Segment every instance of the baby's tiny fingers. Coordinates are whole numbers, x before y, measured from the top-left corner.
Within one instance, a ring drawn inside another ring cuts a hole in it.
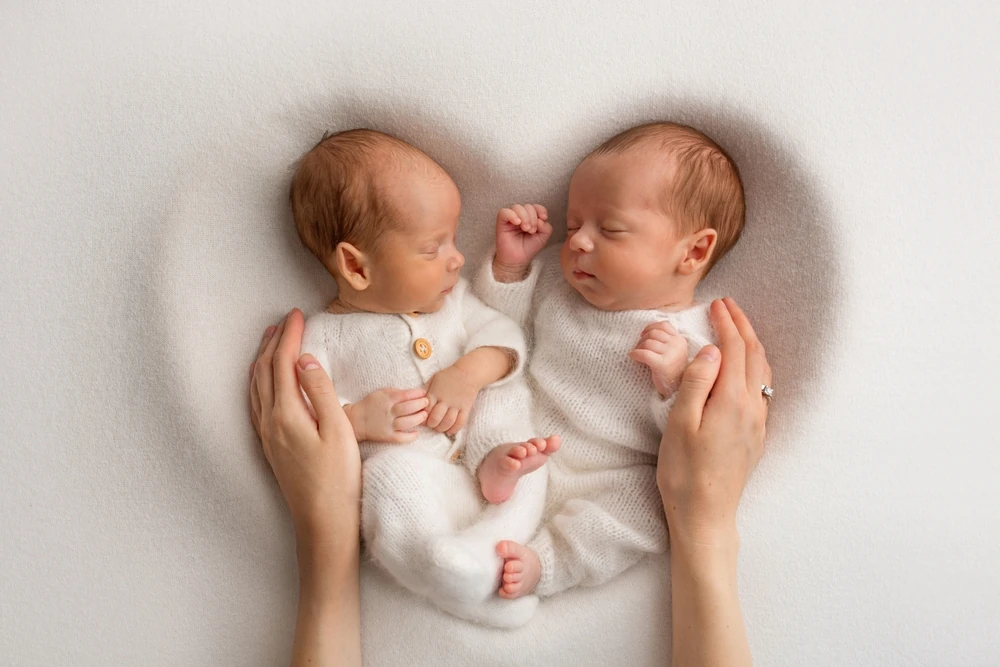
[[[537,215],[540,220],[547,220],[548,214],[546,207],[542,205],[537,204],[534,205]]]
[[[668,343],[677,338],[676,334],[665,331],[661,329],[651,329],[645,336],[644,340],[654,340],[665,343]]]
[[[529,221],[530,217],[525,207],[519,204],[511,206],[511,209],[514,213],[516,217],[522,224]]]
[[[425,423],[428,417],[427,411],[422,411],[417,413],[396,418],[393,422],[393,429],[397,431],[409,431]]]
[[[390,414],[395,417],[410,415],[416,413],[429,407],[429,400],[425,397],[394,404],[390,410]]]
[[[658,321],[650,324],[645,327],[642,332],[642,335],[654,330],[660,330],[673,335],[678,334],[676,329],[669,321]]]
[[[660,358],[660,356],[651,351],[643,349],[637,349],[629,352],[629,357],[633,360],[641,364],[651,367],[655,365]]]
[[[422,398],[427,396],[426,388],[420,387],[404,390],[392,390],[389,397],[396,403]]]
[[[469,412],[468,410],[460,410],[458,418],[452,429],[453,433],[452,434],[456,433],[466,426]]]
[[[520,221],[515,211],[510,208],[503,208],[498,213],[497,217],[499,221],[509,224],[519,224]]]
[[[395,444],[407,444],[416,440],[419,434],[415,432],[409,432],[395,431],[389,441]]]

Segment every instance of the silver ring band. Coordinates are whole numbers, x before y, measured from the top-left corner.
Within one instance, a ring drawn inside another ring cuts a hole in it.
[[[774,394],[774,389],[764,383],[761,388],[761,394],[765,397],[769,403]]]

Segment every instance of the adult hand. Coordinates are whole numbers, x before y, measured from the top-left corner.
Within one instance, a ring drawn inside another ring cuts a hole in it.
[[[251,366],[250,392],[253,424],[262,442],[264,452],[290,510],[298,538],[316,539],[318,532],[340,528],[346,532],[358,523],[361,482],[361,466],[359,450],[352,426],[340,405],[331,381],[312,355],[299,355],[304,322],[301,312],[295,309],[276,327],[269,327],[260,345],[257,359]],[[299,387],[309,396],[316,417],[312,415]],[[357,540],[356,529],[353,533],[341,535],[343,539]]]
[[[768,403],[760,388],[772,380],[764,351],[746,317],[732,299],[712,302],[711,317],[720,341],[720,348],[705,346],[685,371],[661,444],[657,475],[670,535],[671,593],[673,640],[671,664],[675,667],[701,667],[711,665],[750,667],[752,661],[738,596],[737,573],[739,538],[736,528],[736,511],[748,477],[762,455]]]
[[[732,299],[728,298],[711,304],[711,318],[719,338],[721,351],[714,346],[705,346],[685,371],[661,444],[657,478],[672,535],[679,532],[702,539],[710,539],[714,533],[734,529],[737,507],[748,478],[763,452],[768,400],[762,394],[760,386],[771,383],[771,372],[764,351],[748,319]]]
[[[261,343],[257,360],[250,366],[252,421],[261,439],[265,454],[287,503],[295,525],[300,582],[298,609],[291,663],[295,667],[299,665],[361,667],[359,564],[359,510],[361,483],[361,465],[358,444],[351,425],[338,400],[331,380],[312,355],[299,355],[304,322],[301,312],[295,309],[276,327],[269,327]],[[311,402],[315,418],[305,402],[300,386]]]

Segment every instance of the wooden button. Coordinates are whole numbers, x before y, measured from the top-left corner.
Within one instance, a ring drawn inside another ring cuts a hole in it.
[[[426,359],[430,357],[432,353],[432,347],[429,341],[423,338],[419,338],[414,342],[413,347],[414,351],[419,358]]]
[[[451,463],[456,463],[462,459],[463,454],[463,450],[459,449],[454,452],[450,458]]]

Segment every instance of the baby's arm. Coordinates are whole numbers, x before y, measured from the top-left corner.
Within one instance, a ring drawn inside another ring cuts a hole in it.
[[[545,246],[552,233],[552,227],[547,221],[547,213],[544,207],[537,205],[515,205],[499,211],[496,223],[496,245],[494,251],[480,267],[475,278],[475,290],[485,303],[510,317],[522,328],[529,328],[528,317],[532,299],[532,294],[540,272],[540,262],[534,261],[537,255]]]
[[[474,349],[464,355],[454,364],[440,371],[432,377],[427,387],[427,427],[453,435],[464,427],[480,390],[506,377],[516,365],[517,353],[502,348],[489,346]]]
[[[526,354],[526,346],[522,332],[512,320],[484,304],[469,292],[468,283],[463,280],[457,286],[453,295],[459,302],[460,315],[465,335],[463,348],[464,354],[455,364],[435,374],[426,388],[429,401],[427,426],[452,435],[463,428],[480,391],[488,386],[502,384],[521,372]]]
[[[415,429],[427,419],[427,400],[424,389],[398,390],[390,388],[374,392],[363,399],[352,403],[341,391],[338,397],[354,429],[355,436],[359,441],[363,440],[401,444],[413,441],[418,435]],[[338,320],[322,314],[311,318],[306,322],[301,345],[301,354],[309,353],[315,357],[336,386],[340,369],[333,363],[337,356]],[[306,397],[307,404],[312,412],[312,407]]]
[[[354,429],[356,438],[360,441],[369,441],[402,444],[414,441],[418,436],[417,427],[425,422],[427,418],[428,401],[425,390],[421,388],[406,390],[390,388],[373,392],[360,401],[345,405],[344,409]]]

